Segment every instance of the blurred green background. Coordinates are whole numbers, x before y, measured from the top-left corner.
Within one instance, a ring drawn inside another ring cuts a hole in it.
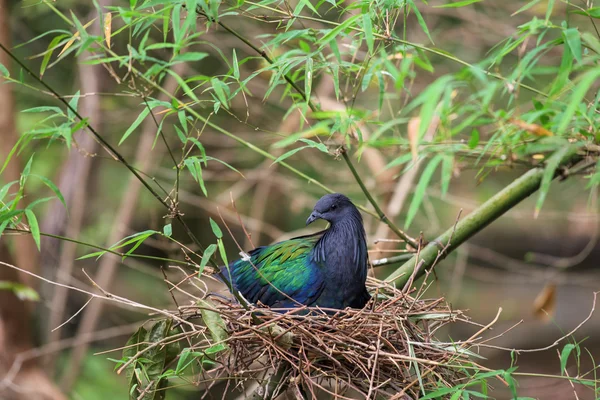
[[[427,296],[443,297],[478,323],[487,324],[503,309],[490,337],[518,324],[492,343],[508,349],[533,349],[548,346],[581,323],[593,307],[593,293],[600,286],[597,193],[586,191],[583,179],[569,179],[552,185],[540,215],[534,218],[535,196],[518,205],[439,264]],[[81,310],[89,298],[84,294],[67,290],[64,310],[55,286],[22,274],[0,278],[18,280],[39,292],[39,302],[1,303],[2,329],[15,331],[22,342],[12,342],[6,333],[0,352],[19,354],[18,349],[29,352],[22,371],[41,369],[67,398],[91,400],[127,397],[126,379],[113,371],[120,347],[148,315],[146,310],[123,307],[96,299]],[[244,250],[252,248],[238,221],[243,221],[255,247],[316,230],[304,228],[304,221],[323,190],[198,121],[195,126],[207,154],[232,166],[210,160],[202,172],[207,197],[188,172],[180,175],[179,206],[185,220],[203,244],[215,242],[208,217],[220,222],[220,215]],[[113,158],[87,132],[74,133],[71,151],[59,140],[33,140],[12,158],[0,179],[1,185],[18,178],[18,173],[33,155],[32,172],[49,178],[60,188],[68,205],[68,214],[57,199],[41,204],[36,210],[41,231],[107,247],[127,235],[150,229],[161,231],[168,220],[166,210]],[[174,283],[183,278],[183,271],[163,262],[113,256],[72,260],[96,250],[43,236],[39,253],[29,236],[4,234],[0,238],[0,259],[53,280],[95,291],[84,270],[106,291],[161,310],[174,308],[161,267]],[[57,49],[42,78],[65,97],[81,91],[78,108],[109,143],[116,145],[144,107],[137,92],[148,90],[120,70],[117,81],[110,68],[82,63],[87,54],[69,56],[54,65]],[[473,64],[484,58],[495,45],[535,16],[543,19],[549,3],[543,0],[517,15],[511,15],[524,4],[518,1],[486,1],[464,8],[434,8],[418,4],[437,47]],[[272,73],[265,71],[247,84],[252,95],[235,97],[228,108],[213,114],[212,103],[202,104],[197,109],[212,122],[277,156],[285,151],[272,145],[289,134],[306,129],[297,112],[287,113],[290,104],[281,91],[263,101]],[[428,186],[422,204],[408,232],[431,239],[453,225],[461,208],[463,217],[525,171],[518,165],[501,165],[484,172],[466,163],[454,170],[449,192],[443,196],[437,174]],[[75,0],[45,3],[1,0],[0,5],[0,40],[37,73],[54,34],[31,40],[54,29],[70,29],[52,8],[76,15],[85,24],[97,16],[93,3]],[[20,112],[27,108],[58,104],[46,90],[32,83],[25,72],[4,56],[0,61],[11,70],[11,76],[38,87],[34,90],[20,84],[3,84],[0,161],[4,160],[22,133],[37,129],[46,114]],[[403,181],[406,195],[395,221],[401,228],[419,176],[402,180],[406,173],[398,167],[385,168],[392,159],[410,149],[366,147],[355,164],[369,189],[386,208]],[[126,159],[170,192],[176,175],[168,150],[157,136],[155,123],[148,117],[117,149]],[[239,61],[256,54],[221,28],[205,28],[200,21],[196,28],[205,34],[190,48],[209,53],[203,60],[178,64],[181,75],[219,76],[229,71],[218,52],[231,56],[234,48]],[[303,172],[366,207],[371,207],[341,159],[312,150],[299,152],[287,160]],[[560,375],[560,358],[556,349],[517,355],[505,350],[481,349],[489,368],[507,368],[515,356],[520,371]],[[544,399],[573,398],[574,390],[566,380],[543,380],[534,376],[520,379],[520,395]],[[391,238],[389,230],[373,217],[364,214],[372,260],[395,254],[403,245],[374,244],[379,238]],[[417,73],[411,81],[410,94],[415,96],[440,75],[458,71],[460,66],[443,57],[431,56],[434,73]],[[239,31],[263,44],[277,27],[253,18],[222,17]],[[152,237],[137,249],[138,254],[183,259],[181,248],[162,237]],[[575,334],[594,357],[600,355],[600,318],[595,314]],[[332,80],[321,76],[312,92],[325,108],[336,109]],[[355,99],[356,108],[372,109],[379,97],[376,81]],[[24,197],[27,203],[52,194],[40,180],[30,180]],[[167,117],[162,127],[166,139],[181,157],[176,131],[177,115]],[[415,17],[406,21],[407,36],[415,43],[429,42]],[[186,385],[168,392],[167,399],[199,399],[198,387]],[[544,57],[548,79],[553,79],[562,54],[554,48]],[[456,324],[446,334],[456,341],[475,333],[474,326]],[[583,353],[579,367],[569,362],[570,376],[592,369],[593,358]],[[227,231],[224,238],[229,260],[238,257],[239,250]],[[512,61],[520,57],[516,48],[496,70],[509,75]],[[592,31],[590,19],[570,14],[570,24]],[[262,66],[260,59],[252,58],[242,65],[242,75]],[[172,235],[196,250],[176,223]],[[552,15],[567,15],[567,3],[556,2]],[[127,42],[116,40],[111,47],[117,53],[127,53]],[[386,277],[397,265],[374,269],[375,277]],[[127,2],[103,0],[101,7],[128,7]],[[524,90],[516,101],[527,109],[531,95]],[[535,80],[536,87],[545,87],[542,64]],[[10,375],[12,363],[3,363],[0,377]],[[594,398],[592,391],[578,390],[579,399]],[[163,85],[176,94],[176,82],[172,79]],[[102,33],[97,20],[90,28]],[[495,396],[508,396],[499,386]],[[209,282],[209,290],[223,290]],[[219,398],[218,390],[208,396]],[[50,331],[67,320],[59,330]]]

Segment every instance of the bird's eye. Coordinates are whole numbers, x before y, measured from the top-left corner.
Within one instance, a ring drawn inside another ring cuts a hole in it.
[[[337,208],[337,206],[338,205],[334,204],[330,207],[330,210],[333,210]]]

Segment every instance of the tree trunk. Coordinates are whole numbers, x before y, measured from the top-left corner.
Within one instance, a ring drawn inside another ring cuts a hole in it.
[[[35,359],[24,359],[23,354],[33,348],[30,322],[32,309],[31,304],[21,300],[10,290],[0,290],[0,397],[4,400],[61,400],[65,398],[52,383],[42,369],[37,366]],[[18,139],[15,123],[14,100],[10,85],[4,83],[0,77],[0,157],[7,155]],[[16,263],[22,268],[37,273],[39,269],[38,264],[39,254],[31,237],[24,235],[10,237]],[[36,288],[36,283],[30,275],[20,274],[14,269],[0,266],[0,281],[17,282]],[[0,0],[0,42],[8,48],[10,41],[9,15],[7,0]],[[3,174],[3,180],[8,181],[19,180],[21,165],[17,157],[13,157]],[[9,252],[6,235],[0,243],[0,260],[12,264],[12,258]],[[9,70],[9,58],[4,52],[0,52],[0,62]]]

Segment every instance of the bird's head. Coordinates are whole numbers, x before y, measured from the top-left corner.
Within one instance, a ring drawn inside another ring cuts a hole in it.
[[[305,224],[308,225],[318,219],[323,219],[331,223],[334,223],[343,219],[349,214],[354,212],[359,213],[349,198],[339,193],[335,193],[333,194],[328,194],[319,199]]]

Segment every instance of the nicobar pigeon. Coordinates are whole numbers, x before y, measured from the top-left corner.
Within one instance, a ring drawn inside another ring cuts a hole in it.
[[[295,308],[303,305],[330,309],[363,308],[370,298],[365,286],[368,264],[368,254],[362,218],[359,211],[347,197],[339,193],[324,195],[316,204],[306,223],[306,226],[318,219],[324,219],[330,223],[329,228],[314,234],[298,237],[271,245],[259,247],[249,252],[248,257],[232,262],[228,267],[222,267],[223,275],[243,296],[247,301],[256,304],[261,303],[272,308]]]

